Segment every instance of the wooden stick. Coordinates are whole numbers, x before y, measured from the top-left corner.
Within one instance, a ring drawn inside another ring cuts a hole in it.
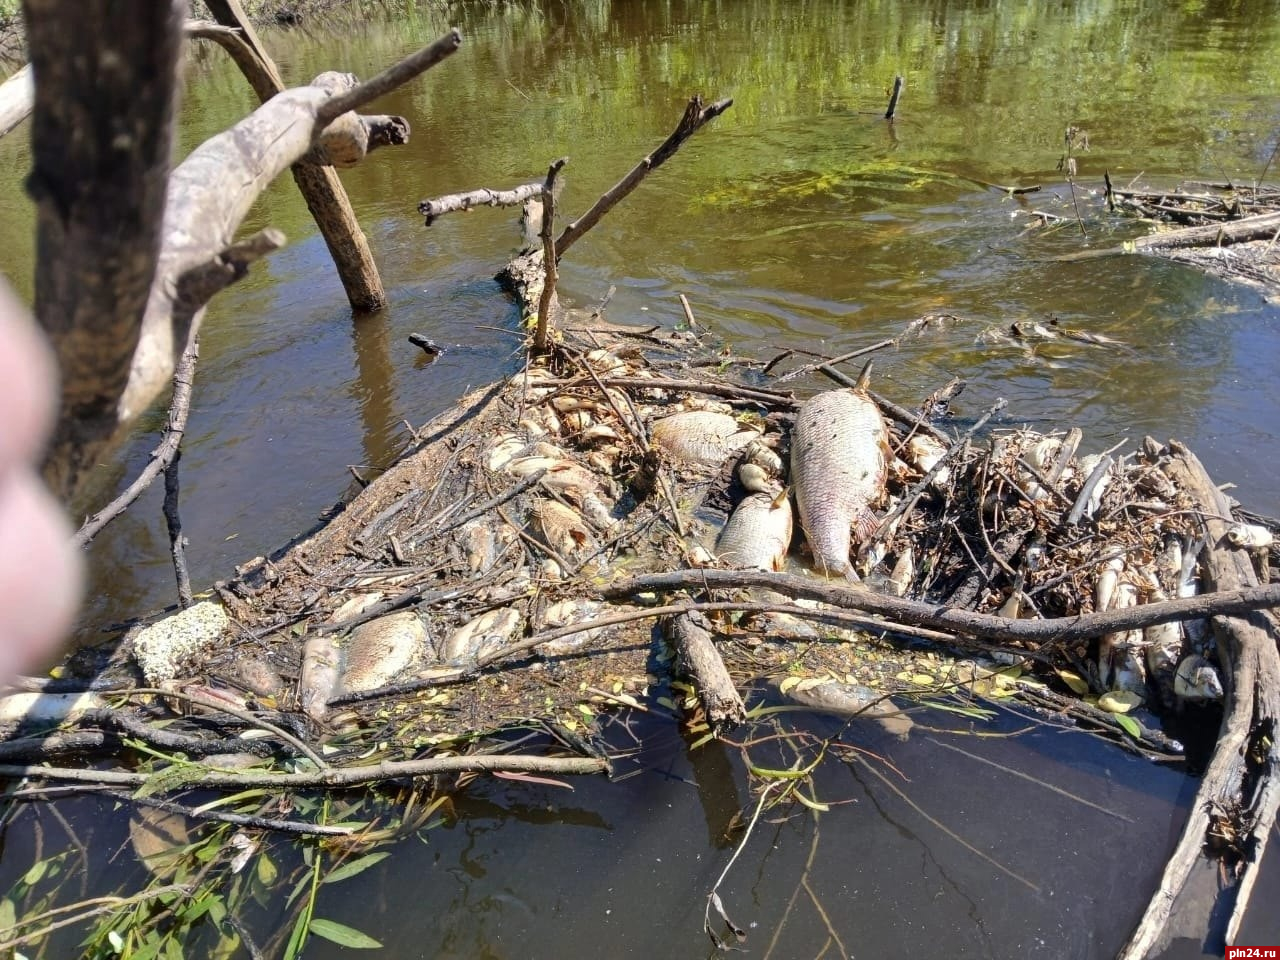
[[[130,486],[104,508],[85,521],[73,538],[74,545],[84,547],[112,520],[126,510],[161,472],[165,470],[177,455],[188,418],[196,363],[199,353],[198,336],[189,345],[174,372],[174,388],[165,430],[158,446],[152,451],[150,460]]]
[[[568,161],[568,157],[562,157],[550,165],[541,193],[542,213],[540,236],[543,246],[543,263],[545,274],[539,301],[536,330],[533,345],[535,351],[541,353],[547,350],[556,285],[558,277],[556,245],[553,233],[555,210],[555,190],[558,174]]]
[[[888,121],[894,121],[896,111],[905,82],[903,76],[899,75],[894,77],[893,87],[887,109],[884,115],[884,119]]]
[[[560,257],[587,232],[613,207],[635,189],[647,175],[671,157],[685,141],[703,126],[732,106],[733,99],[724,99],[703,107],[701,96],[694,96],[690,100],[677,127],[655,151],[641,160],[626,176],[611,188],[581,217],[568,225],[555,243]]]
[[[403,85],[456,52],[462,41],[462,36],[458,28],[453,28],[447,34],[388,68],[378,75],[346,92],[335,96],[317,110],[317,117],[323,123],[327,124],[348,111],[355,110]]]
[[[302,163],[292,166],[294,179],[325,241],[349,301],[354,309],[365,311],[380,309],[387,301],[385,290],[367,238],[360,226],[346,192],[336,172],[330,169]],[[240,68],[262,103],[287,89],[278,69],[261,42],[238,0],[211,0],[206,4],[220,25],[235,28],[234,39],[217,36],[206,36],[225,47]]]
[[[431,226],[438,217],[454,212],[466,212],[477,206],[488,206],[495,207],[520,205],[526,200],[540,196],[544,188],[544,183],[540,181],[520,185],[508,190],[496,190],[485,188],[419,201],[418,212],[426,217],[425,226]]]
[[[194,602],[189,572],[186,561],[184,540],[179,512],[179,468],[182,450],[178,448],[174,453],[172,460],[164,469],[165,483],[165,494],[163,504],[163,512],[170,541],[170,549],[175,575],[180,606],[184,609],[189,608]]]
[[[1217,592],[1123,609],[1044,620],[1024,620],[999,617],[840,586],[814,578],[762,571],[697,569],[645,575],[600,588],[597,595],[609,601],[657,591],[724,589],[759,587],[793,597],[827,602],[839,607],[889,617],[897,621],[991,641],[1057,644],[1087,639],[1118,631],[1213,615],[1231,615],[1280,606],[1280,584]]]
[[[685,613],[663,619],[663,629],[675,647],[685,670],[694,681],[701,702],[712,730],[718,738],[733,727],[745,721],[746,714],[743,702],[713,641],[705,619],[701,614]]]
[[[211,772],[189,779],[184,777],[174,788],[184,790],[204,788],[235,791],[255,787],[275,789],[344,788],[387,780],[464,773],[488,773],[499,771],[576,775],[608,772],[608,760],[585,757],[564,758],[533,756],[477,755],[457,757],[436,757],[406,761],[387,761],[356,767],[330,767],[312,772],[282,774],[259,771]],[[3,764],[0,768],[0,779],[28,779],[138,787],[153,779],[150,775],[120,771]]]

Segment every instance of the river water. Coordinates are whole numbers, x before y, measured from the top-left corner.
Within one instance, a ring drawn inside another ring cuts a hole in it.
[[[1060,255],[1112,246],[1139,231],[1103,214],[1101,175],[1171,186],[1184,177],[1251,182],[1267,167],[1280,131],[1280,10],[1269,0],[1168,4],[1159,0],[852,2],[561,2],[454,5],[448,14],[410,1],[373,7],[369,17],[262,33],[290,83],[332,68],[367,76],[457,24],[466,40],[455,57],[377,106],[410,119],[413,140],[342,174],[388,284],[390,308],[354,321],[304,207],[288,177],[263,196],[244,228],[282,227],[291,243],[214,302],[207,319],[182,465],[184,525],[197,589],[313,526],[358,472],[369,477],[394,460],[410,432],[473,387],[515,369],[520,345],[514,308],[490,279],[518,246],[513,216],[485,209],[422,226],[417,200],[480,186],[507,187],[542,176],[551,159],[570,156],[563,207],[578,213],[667,135],[692,93],[736,102],[570,252],[562,266],[562,297],[587,306],[614,287],[611,320],[676,325],[684,292],[699,319],[740,355],[769,359],[788,346],[839,354],[893,335],[925,312],[960,318],[878,360],[878,389],[909,406],[955,375],[970,383],[953,409],[962,424],[1007,397],[1006,424],[1083,428],[1087,453],[1147,434],[1184,439],[1245,505],[1278,516],[1280,310],[1253,291],[1146,257],[1060,262]],[[862,764],[832,768],[815,786],[833,812],[761,822],[720,891],[753,956],[1110,956],[1131,929],[1177,835],[1195,782],[1071,734],[1043,732],[994,741],[916,732],[904,743],[857,727],[856,743],[893,761],[905,799]],[[626,782],[575,782],[574,791],[497,782],[470,788],[455,819],[320,900],[322,913],[375,934],[395,957],[706,956],[702,906],[733,850],[729,817],[753,808],[736,750],[714,746],[690,753],[676,730],[654,725]],[[174,602],[158,484],[91,546],[92,579],[78,641],[106,640],[118,621]],[[252,108],[249,90],[217,50],[195,52],[184,95],[181,153]],[[30,296],[33,213],[22,192],[27,147],[21,130],[0,143],[0,209],[8,223],[0,267]],[[144,465],[165,413],[155,407],[114,461],[101,465],[78,509],[98,507]],[[1058,340],[1032,350],[991,335],[1015,321],[1050,321],[1123,342],[1108,348]],[[1068,123],[1089,132],[1073,189],[1058,168]],[[1079,795],[1074,800],[955,753],[955,745]],[[0,874],[22,873],[25,844],[10,832]],[[894,74],[907,80],[896,122],[881,118]],[[447,348],[433,364],[405,339],[416,331]],[[1030,230],[1033,208],[1074,218],[1083,222]],[[1280,941],[1276,918],[1255,917],[1255,940]],[[1044,187],[1016,201],[983,183]],[[315,940],[307,957],[337,956],[341,949]],[[104,810],[88,802],[76,813],[87,825]]]

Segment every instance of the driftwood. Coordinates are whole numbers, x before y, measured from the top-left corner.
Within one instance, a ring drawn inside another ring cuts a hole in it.
[[[509,190],[494,190],[485,188],[419,201],[418,210],[425,218],[424,226],[431,226],[438,217],[454,212],[466,212],[478,206],[489,206],[496,207],[521,205],[526,201],[540,196],[544,188],[544,182],[538,181],[515,187]]]
[[[1208,859],[1205,849],[1228,846],[1227,883],[1221,885],[1211,919],[1207,949],[1217,953],[1222,942],[1233,944],[1249,901],[1280,804],[1280,749],[1275,742],[1280,713],[1280,655],[1277,651],[1277,622],[1272,614],[1260,611],[1223,611],[1214,615],[1213,624],[1220,656],[1230,664],[1231,685],[1216,750],[1202,780],[1181,839],[1140,924],[1121,953],[1122,960],[1140,960],[1157,950],[1178,896],[1188,882],[1194,868]],[[1210,583],[1218,590],[1241,593],[1259,589],[1248,554],[1224,547],[1229,505],[1193,454],[1177,446],[1166,470],[1183,489],[1194,491],[1204,508],[1210,548],[1204,568]]]
[[[53,117],[41,123],[42,89],[52,98],[61,90],[91,87],[94,78],[76,76],[38,89],[33,144],[37,155],[36,184],[42,236],[37,279],[37,315],[50,333],[63,368],[64,411],[45,471],[55,489],[69,492],[109,439],[117,424],[135,417],[169,381],[177,357],[199,329],[208,292],[187,278],[204,275],[232,244],[233,234],[259,193],[283,170],[305,157],[331,122],[437,63],[458,48],[462,38],[455,30],[368,83],[359,85],[350,75],[326,73],[307,86],[279,93],[247,118],[199,147],[166,179],[170,127],[152,132],[158,142],[147,182],[160,193],[145,204],[132,191],[129,214],[104,225],[101,209],[88,210],[78,219],[67,193],[72,189],[41,168],[41,156],[69,179],[87,169],[115,168],[84,157],[69,163],[61,153],[68,129],[95,129],[93,117],[63,116],[61,103],[45,109]],[[172,76],[181,33],[177,7],[165,27],[174,47],[171,62],[153,67],[148,76]],[[130,83],[127,97],[97,105],[123,115],[139,115],[138,90]],[[127,232],[143,231],[148,242],[120,243],[122,222]],[[102,201],[102,189],[91,189],[84,207],[114,207]],[[36,35],[33,30],[33,67],[45,77]],[[150,111],[168,121],[173,107],[167,101]],[[95,295],[107,281],[120,290],[110,296]],[[49,12],[48,20],[60,24],[73,14]],[[153,275],[148,254],[159,244]],[[122,166],[119,176],[144,177]],[[52,45],[73,61],[75,52]],[[146,35],[146,44],[157,45],[156,36]],[[157,235],[164,203],[163,234]],[[54,8],[60,0],[38,0]],[[112,238],[105,251],[99,237]],[[61,212],[70,206],[74,214],[68,219]]]
[[[9,133],[30,115],[34,99],[34,91],[31,67],[27,64],[15,72],[0,85],[0,138]]]
[[[1066,643],[1157,624],[1211,616],[1244,614],[1280,605],[1280,584],[1247,587],[1096,613],[1044,620],[1014,619],[901,598],[794,575],[751,570],[694,569],[640,576],[601,588],[597,594],[607,601],[660,591],[761,588],[795,598],[813,600],[889,618],[903,623],[994,642],[1023,642],[1044,645]]]
[[[698,613],[688,612],[664,618],[664,630],[674,645],[684,669],[693,680],[712,731],[718,736],[745,720],[745,706],[716,648],[704,617]]]

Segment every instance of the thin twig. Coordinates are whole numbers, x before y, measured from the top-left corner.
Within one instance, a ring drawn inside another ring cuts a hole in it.
[[[197,820],[213,820],[237,825],[286,833],[305,835],[334,836],[349,836],[357,832],[357,828],[316,824],[304,822],[253,816],[218,810],[197,809],[155,797],[143,796],[108,790],[105,794],[120,801],[151,807]]]
[[[194,602],[189,572],[185,555],[185,540],[182,531],[178,505],[179,501],[179,468],[181,453],[180,448],[175,451],[173,459],[165,468],[165,494],[163,504],[163,511],[170,540],[170,549],[175,575],[180,606],[184,609],[191,607]]]
[[[165,430],[160,443],[152,452],[150,461],[130,486],[113,501],[86,521],[73,537],[73,543],[80,548],[87,545],[108,523],[127,509],[169,464],[177,454],[185,429],[190,407],[195,368],[199,353],[198,338],[193,338],[175,368],[173,379],[174,387]]]
[[[387,780],[464,773],[484,773],[506,771],[574,775],[607,772],[608,762],[602,759],[578,757],[567,758],[509,755],[479,755],[473,756],[435,757],[404,761],[387,761],[356,767],[330,767],[312,772],[273,773],[254,770],[231,772],[209,772],[199,776],[184,777],[177,789],[205,788],[238,790],[256,787],[276,789],[343,788]],[[108,770],[93,770],[35,765],[0,765],[0,778],[65,781],[134,787],[141,786],[153,778],[145,774]]]
[[[348,111],[355,110],[396,89],[437,64],[455,52],[462,42],[462,36],[458,28],[453,28],[444,36],[393,65],[376,76],[346,92],[333,97],[320,106],[317,112],[317,118],[321,125],[326,125]]]

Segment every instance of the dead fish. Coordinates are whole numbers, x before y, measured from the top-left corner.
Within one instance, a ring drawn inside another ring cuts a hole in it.
[[[533,530],[545,544],[562,557],[572,559],[580,553],[585,556],[596,549],[595,541],[590,528],[582,516],[572,509],[554,500],[545,500],[537,503],[530,512]]]
[[[550,605],[543,611],[541,629],[550,630],[588,622],[598,618],[603,605],[596,601],[581,599],[568,599]],[[592,627],[548,641],[538,646],[538,651],[545,656],[554,657],[569,653],[600,637],[608,629],[604,627]]]
[[[881,499],[887,474],[888,430],[876,404],[861,390],[841,389],[818,394],[803,404],[797,414],[791,442],[791,474],[803,529],[811,547],[816,568],[825,575],[856,579],[850,564],[851,531],[859,543],[871,536],[878,524],[870,504]]]
[[[775,496],[758,492],[745,497],[734,510],[716,542],[716,552],[722,562],[733,567],[741,567],[780,571],[791,540],[793,525],[791,506],[786,491]]]
[[[1264,526],[1254,524],[1238,523],[1227,529],[1226,536],[1231,545],[1242,548],[1268,548],[1274,543],[1274,537],[1270,530]]]
[[[1174,690],[1178,700],[1185,702],[1200,702],[1219,701],[1223,699],[1224,691],[1221,680],[1216,668],[1204,657],[1196,653],[1184,659],[1178,666],[1175,676]]]
[[[326,717],[329,702],[335,695],[339,685],[342,655],[341,645],[335,635],[313,633],[304,641],[298,688],[299,703],[304,713],[312,720],[318,723]]]
[[[915,434],[908,439],[905,450],[909,462],[922,474],[927,474],[947,452],[947,448],[938,439],[926,434]],[[930,483],[937,490],[945,490],[950,477],[950,468],[942,468]]]
[[[842,717],[876,719],[891,732],[905,740],[914,722],[881,691],[861,685],[820,678],[802,679],[789,678],[776,686],[783,699],[815,711]]]
[[[513,606],[491,610],[469,621],[453,631],[445,641],[440,652],[440,659],[447,662],[469,661],[506,644],[512,639],[521,622],[521,615]]]
[[[496,558],[497,539],[492,524],[471,519],[459,529],[458,536],[463,545],[469,569],[474,573],[487,572],[492,566]]]
[[[898,555],[885,588],[889,594],[900,597],[905,596],[914,579],[915,573],[914,555],[912,546],[908,543]]]
[[[1183,631],[1180,622],[1172,622],[1149,626],[1143,629],[1143,640],[1146,650],[1146,661],[1149,679],[1159,693],[1162,704],[1166,707],[1173,706],[1176,667],[1182,655],[1183,641]],[[1155,573],[1148,573],[1146,578],[1147,602],[1162,602],[1168,598]]]
[[[374,690],[386,685],[423,654],[427,638],[426,629],[418,615],[411,610],[389,614],[360,625],[352,630],[343,649],[341,687],[346,692],[360,692]]]
[[[717,467],[733,454],[746,447],[760,436],[759,431],[745,426],[732,416],[724,413],[705,411],[692,411],[674,414],[654,422],[651,428],[652,443],[671,458],[688,463],[711,467]]]

